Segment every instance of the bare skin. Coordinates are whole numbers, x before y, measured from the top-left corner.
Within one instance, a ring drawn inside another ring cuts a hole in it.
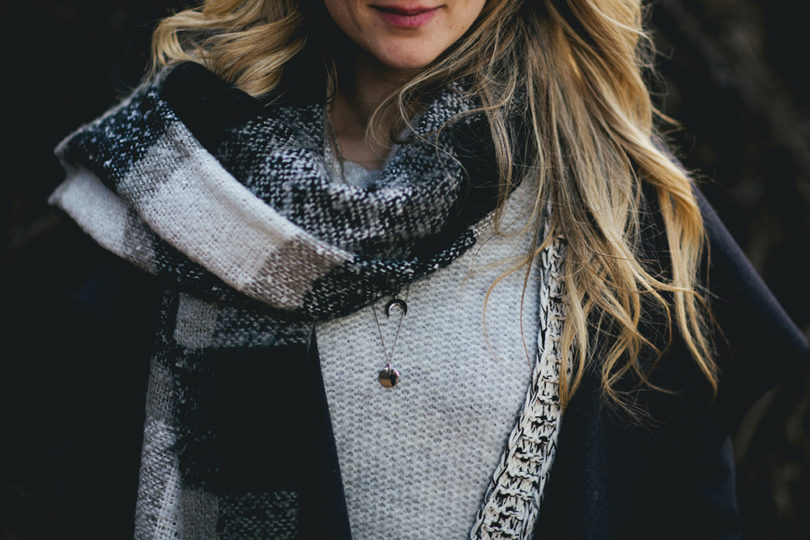
[[[365,135],[371,115],[384,98],[415,73],[431,63],[467,31],[483,9],[485,0],[324,0],[327,10],[337,25],[357,46],[353,60],[350,77],[342,77],[345,86],[337,89],[331,112],[331,117],[340,150],[345,159],[356,162],[368,169],[381,169],[391,148],[391,141],[367,141]]]
[[[361,50],[357,50],[351,86],[337,89],[330,113],[340,149],[345,159],[359,164],[369,170],[381,169],[391,148],[391,142],[367,141],[365,135],[371,115],[388,94],[395,90],[413,72],[392,69],[382,64],[375,58]]]

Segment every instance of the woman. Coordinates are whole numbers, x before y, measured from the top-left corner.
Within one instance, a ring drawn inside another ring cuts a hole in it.
[[[137,537],[473,538],[733,538],[739,535],[728,432],[746,404],[808,358],[808,344],[784,314],[653,129],[653,109],[641,76],[645,46],[638,2],[459,0],[416,2],[213,0],[163,20],[154,35],[155,74],[126,101],[58,147],[69,177],[50,198],[103,247],[157,276],[153,286],[162,290],[150,376],[136,521]]]

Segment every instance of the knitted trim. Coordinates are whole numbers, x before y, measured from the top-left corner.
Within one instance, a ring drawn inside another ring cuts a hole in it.
[[[539,314],[538,351],[532,379],[521,414],[508,440],[507,446],[495,471],[470,534],[470,539],[527,539],[531,537],[538,516],[544,488],[553,462],[561,420],[559,397],[559,386],[561,359],[560,343],[564,319],[562,271],[564,248],[562,239],[558,238],[540,254],[541,278]]]

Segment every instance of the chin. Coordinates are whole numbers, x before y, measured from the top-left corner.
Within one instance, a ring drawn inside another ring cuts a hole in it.
[[[409,61],[405,62],[384,62],[385,65],[390,69],[397,71],[412,71],[419,70],[425,67],[430,64],[430,61]]]
[[[430,54],[415,54],[411,50],[408,54],[380,55],[375,55],[380,63],[393,70],[413,71],[421,69],[427,66],[435,60],[438,55]]]

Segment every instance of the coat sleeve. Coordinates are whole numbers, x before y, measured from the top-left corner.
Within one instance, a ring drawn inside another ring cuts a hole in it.
[[[9,508],[15,508],[14,529],[26,537],[58,537],[69,527],[95,538],[131,538],[143,428],[146,383],[161,290],[153,277],[98,246],[69,219],[56,213],[42,223],[49,223],[10,256],[5,265],[5,304],[10,321],[4,326],[6,354],[0,378],[5,383],[0,396],[5,418],[3,433],[9,444],[3,445],[3,475],[15,489],[9,491]],[[92,508],[93,519],[87,520],[88,508]]]
[[[781,382],[807,371],[810,366],[810,349],[806,338],[789,317],[729,233],[703,194],[697,191],[698,202],[702,212],[708,241],[707,246],[708,267],[705,278],[711,310],[716,324],[715,343],[720,374],[720,384],[715,410],[721,419],[735,423],[755,399]]]

